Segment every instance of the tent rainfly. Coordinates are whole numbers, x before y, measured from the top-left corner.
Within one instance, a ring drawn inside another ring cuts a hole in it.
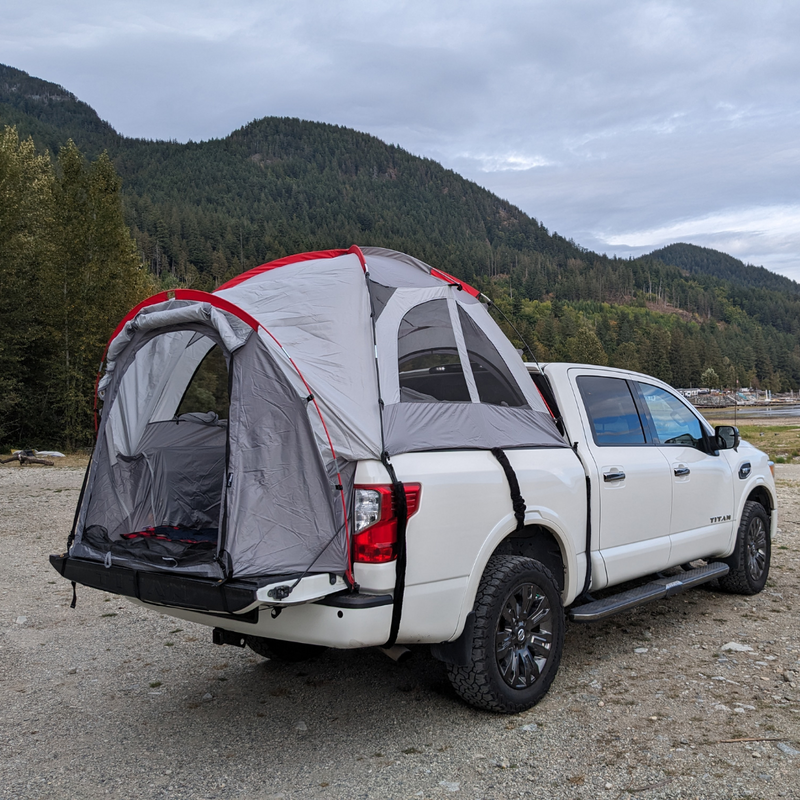
[[[218,580],[327,572],[351,581],[350,534],[355,463],[364,459],[389,460],[399,453],[428,450],[566,446],[520,358],[470,286],[408,255],[376,247],[353,248],[290,256],[245,272],[210,294],[191,290],[164,291],[139,304],[119,325],[108,346],[97,400],[103,404],[95,449],[70,541],[70,557],[138,570]]]

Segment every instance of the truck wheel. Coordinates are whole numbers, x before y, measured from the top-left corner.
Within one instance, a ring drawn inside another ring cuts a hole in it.
[[[769,519],[766,511],[760,503],[749,500],[745,505],[738,531],[735,549],[731,556],[722,560],[730,566],[730,572],[719,580],[720,587],[728,592],[747,595],[758,594],[764,587],[768,578],[771,556],[771,543],[769,529]]]
[[[322,654],[327,648],[323,646],[252,636],[245,636],[247,646],[259,655],[266,658],[289,662],[301,662],[315,658]]]
[[[520,556],[494,555],[489,561],[481,579],[474,608],[475,619],[468,665],[448,665],[448,674],[453,687],[462,699],[475,707],[502,713],[517,713],[529,709],[546,694],[559,666],[563,644],[565,625],[564,610],[555,578],[545,566],[535,560]]]

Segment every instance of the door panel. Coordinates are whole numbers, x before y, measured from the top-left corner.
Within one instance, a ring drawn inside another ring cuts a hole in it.
[[[670,529],[673,543],[671,561],[676,564],[724,552],[730,541],[733,511],[733,482],[730,468],[726,460],[691,448],[662,446],[658,448],[671,468],[673,475],[672,521]]]
[[[593,457],[610,460],[598,461],[600,488],[600,546],[607,568],[609,585],[664,568],[670,558],[670,519],[672,503],[670,473],[668,465],[655,447],[615,447],[607,449],[597,448]],[[624,479],[608,480],[620,474],[624,474]]]
[[[703,433],[703,424],[694,411],[679,398],[662,388],[639,382],[638,386],[650,417],[650,422],[657,438],[657,448],[670,468],[672,487],[672,508],[670,530],[672,541],[671,564],[677,564],[723,552],[730,541],[734,497],[732,473],[728,462],[708,450],[708,438]]]
[[[599,488],[599,547],[606,565],[609,585],[667,567],[670,555],[670,520],[672,505],[672,484],[670,466],[649,440],[627,380],[595,375],[583,375],[576,378],[587,429],[587,443],[597,468],[594,480]]]

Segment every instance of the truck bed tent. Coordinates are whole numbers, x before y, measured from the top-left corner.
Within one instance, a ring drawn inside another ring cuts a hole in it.
[[[307,253],[255,267],[210,294],[191,290],[163,292],[141,303],[123,320],[109,343],[97,395],[102,407],[96,447],[73,532],[70,556],[145,572],[164,572],[216,580],[314,573],[350,577],[351,506],[356,461],[422,450],[567,446],[518,355],[469,286],[409,256],[388,249],[357,248]],[[218,368],[217,382],[205,377],[214,358]]]

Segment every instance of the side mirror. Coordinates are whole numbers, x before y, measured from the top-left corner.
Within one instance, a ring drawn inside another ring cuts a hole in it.
[[[715,426],[715,437],[719,449],[737,450],[741,440],[738,428],[729,425]]]

